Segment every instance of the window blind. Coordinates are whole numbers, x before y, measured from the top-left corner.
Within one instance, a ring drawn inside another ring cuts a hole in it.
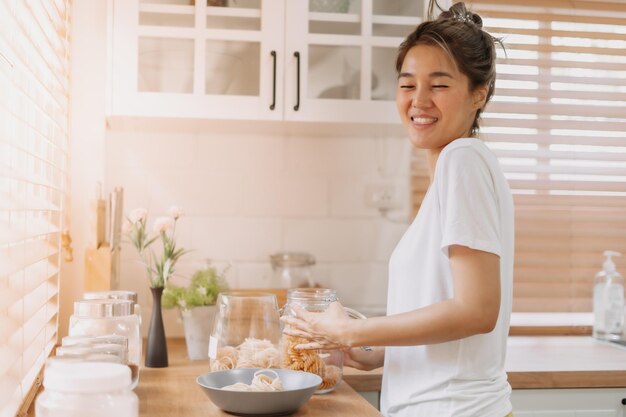
[[[0,0],[0,417],[15,416],[34,384],[47,357],[56,343],[60,254],[60,239],[66,195],[68,156],[69,26],[70,0]]]
[[[496,91],[483,116],[480,136],[497,155],[512,189],[516,207],[516,252],[514,278],[514,311],[591,311],[593,280],[603,261],[602,251],[612,249],[626,254],[626,54],[626,3],[622,1],[532,0],[474,0],[466,3],[483,17],[485,30],[504,41],[507,51],[498,50]],[[427,183],[422,166],[416,156],[413,186],[415,207],[419,205]],[[626,272],[626,261],[617,258],[618,269]]]

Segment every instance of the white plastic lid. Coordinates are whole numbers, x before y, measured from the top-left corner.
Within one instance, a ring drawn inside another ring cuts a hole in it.
[[[53,358],[47,362],[44,374],[43,386],[47,389],[62,392],[86,393],[118,391],[126,388],[130,389],[131,379],[131,372],[128,366],[116,363],[92,362],[57,360]]]

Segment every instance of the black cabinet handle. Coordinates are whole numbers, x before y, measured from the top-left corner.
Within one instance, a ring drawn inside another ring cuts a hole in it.
[[[296,57],[297,63],[297,99],[296,104],[293,109],[295,110],[293,111],[297,111],[299,110],[300,100],[300,53],[296,51],[295,53],[294,51],[294,56]]]
[[[277,55],[275,50],[271,51],[271,55],[273,59],[273,82],[272,99],[272,103],[270,106],[270,110],[274,110],[275,109],[276,99],[276,75]]]
[[[626,398],[623,398],[621,401],[622,405],[626,405]]]

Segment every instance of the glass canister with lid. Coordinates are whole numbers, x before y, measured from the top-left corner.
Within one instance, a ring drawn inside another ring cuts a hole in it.
[[[94,336],[114,335],[123,336],[128,339],[128,365],[132,373],[132,385],[136,386],[139,374],[139,365],[141,357],[141,338],[139,317],[133,313],[133,302],[128,300],[110,299],[93,299],[89,300],[81,300],[74,303],[74,314],[70,317],[69,328],[69,336]]]
[[[332,391],[342,379],[343,367],[343,352],[337,349],[327,350],[296,350],[295,346],[309,341],[306,339],[285,334],[281,338],[281,354],[282,368],[305,371],[317,374],[323,379],[316,393],[320,394]],[[309,311],[316,312],[324,312],[331,303],[338,300],[336,290],[323,288],[295,288],[287,291],[287,303],[284,308],[283,315],[287,316],[294,315],[292,305],[297,305]],[[366,318],[353,309],[345,308],[348,315],[354,318]]]
[[[311,268],[316,262],[315,258],[310,254],[302,252],[279,252],[270,256],[271,265],[273,270],[274,278],[274,284],[281,288],[304,287],[314,287],[315,283],[312,277],[312,273]]]

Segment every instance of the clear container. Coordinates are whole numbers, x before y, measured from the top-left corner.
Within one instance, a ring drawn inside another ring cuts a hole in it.
[[[332,391],[342,379],[343,367],[343,352],[337,349],[327,350],[296,350],[295,346],[302,343],[307,343],[308,339],[283,334],[280,343],[282,367],[288,369],[305,371],[317,374],[322,378],[322,383],[316,392],[318,394],[326,393]],[[296,305],[313,312],[324,312],[331,303],[338,300],[336,291],[332,289],[316,288],[298,288],[288,290],[286,304],[283,311],[284,316],[293,316],[294,312],[291,307]],[[366,318],[361,313],[349,308],[345,308],[347,314],[354,318]]]
[[[270,256],[270,260],[274,275],[274,285],[282,288],[303,287],[314,287],[315,283],[312,277],[312,273],[311,268],[316,262],[314,257],[308,253],[290,252],[280,252]]]
[[[275,295],[267,293],[243,293],[234,291],[220,293],[216,302],[217,308],[212,331],[209,341],[209,362],[211,371],[240,368],[280,368],[280,360],[278,346],[281,334],[280,317]]]
[[[132,313],[133,309],[133,302],[128,300],[108,299],[94,299],[74,302],[74,314],[70,317],[69,330],[69,336],[99,336],[112,335],[125,336],[128,340],[128,366],[131,367],[133,387],[138,383],[139,373],[139,366],[142,350],[142,342],[140,330],[140,321],[138,316]]]
[[[131,373],[127,366],[115,363],[69,361],[52,358],[46,364],[43,383],[44,390],[36,399],[35,412],[38,417],[139,417],[139,406],[138,399],[131,388]]]

